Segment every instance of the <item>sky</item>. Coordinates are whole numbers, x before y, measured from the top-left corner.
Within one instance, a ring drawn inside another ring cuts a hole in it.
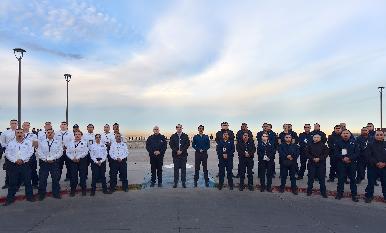
[[[17,118],[17,89],[18,63],[13,54],[13,48],[20,47],[27,51],[22,60],[22,121],[30,121],[33,127],[41,128],[45,121],[51,121],[56,128],[65,119],[66,91],[65,73],[70,73],[72,78],[69,84],[69,125],[77,123],[84,129],[88,123],[93,123],[100,132],[105,124],[120,123],[122,130],[130,134],[150,134],[153,126],[159,125],[163,133],[172,133],[176,124],[181,122],[186,132],[194,133],[200,124],[205,125],[208,133],[218,131],[221,122],[228,121],[232,130],[238,130],[242,122],[246,122],[254,133],[260,129],[263,122],[272,122],[275,131],[281,131],[282,123],[292,123],[295,130],[300,131],[305,123],[320,123],[323,130],[329,133],[337,123],[346,122],[349,129],[356,133],[368,122],[373,122],[376,127],[380,126],[378,86],[386,86],[386,1],[378,0],[270,1],[254,0],[236,1],[218,0],[208,1],[202,0],[180,1],[164,0],[157,1],[119,0],[112,1],[98,0],[0,0],[0,129],[7,128],[10,119]]]

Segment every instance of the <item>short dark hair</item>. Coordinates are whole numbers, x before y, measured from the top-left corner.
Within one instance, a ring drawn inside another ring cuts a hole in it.
[[[203,125],[199,125],[198,128],[202,127],[204,130],[204,126]]]

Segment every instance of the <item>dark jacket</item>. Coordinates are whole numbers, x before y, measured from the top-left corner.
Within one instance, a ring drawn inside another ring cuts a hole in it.
[[[356,138],[356,141],[358,145],[359,152],[359,158],[364,159],[365,159],[366,155],[366,151],[369,144],[370,144],[375,140],[369,136],[365,137],[361,135]]]
[[[349,159],[352,161],[356,161],[359,155],[359,152],[357,143],[352,139],[345,141],[342,139],[341,139],[336,143],[334,151],[335,153],[335,158],[339,160],[340,161],[345,157],[351,158]],[[342,150],[345,149],[347,150],[347,155],[342,155]]]
[[[182,133],[180,137],[179,137],[177,133],[176,133],[171,136],[169,144],[171,149],[172,149],[172,157],[175,158],[180,158],[185,157],[185,159],[188,155],[187,151],[190,145],[190,141],[188,135],[184,133]],[[178,156],[177,155],[177,151],[180,150],[182,151],[182,154]]]
[[[256,148],[253,141],[248,140],[250,141],[244,142],[242,139],[242,141],[237,143],[236,148],[239,157],[246,157],[245,154],[246,150],[249,154],[249,157],[247,158],[254,158],[254,153],[256,152]]]
[[[243,141],[243,135],[244,133],[248,133],[249,139],[249,141],[253,141],[253,135],[251,131],[249,130],[245,131],[241,130],[239,130],[236,135],[237,142],[239,142]]]
[[[336,134],[334,131],[328,136],[328,140],[327,142],[329,149],[329,153],[330,157],[333,157],[335,154],[335,150],[337,142],[341,140],[341,136],[340,134]]]
[[[325,163],[328,155],[329,151],[328,147],[323,143],[321,141],[317,143],[312,142],[309,144],[308,144],[306,152],[307,157],[311,163],[313,163],[313,159],[317,158],[321,159],[319,163]]]
[[[291,163],[293,165],[297,163],[297,159],[299,155],[299,146],[295,144],[290,144],[284,143],[280,145],[279,146],[279,158],[282,164],[286,165]],[[293,159],[294,160],[289,160],[286,156],[291,155]]]
[[[223,134],[224,132],[228,132],[229,138],[230,141],[234,141],[235,137],[233,131],[228,129],[229,130],[224,130],[222,129],[216,133],[216,135],[215,139],[216,143],[219,143],[222,139],[223,141]]]
[[[377,166],[375,165],[379,162],[386,162],[386,142],[384,141],[379,141],[375,140],[372,144],[369,144],[367,149],[366,152],[366,157],[368,162],[370,166]]]
[[[299,134],[299,138],[300,154],[302,155],[306,155],[306,149],[307,145],[313,143],[313,134],[312,136],[311,132],[307,133],[304,132]]]
[[[259,161],[263,161],[264,155],[268,155],[266,156],[273,162],[275,158],[276,152],[276,148],[272,143],[268,141],[266,145],[263,141],[259,141],[258,144],[257,149],[258,159]]]
[[[322,131],[318,130],[314,130],[312,131],[311,132],[311,138],[315,135],[317,134],[321,136],[321,141],[324,145],[327,141],[327,138],[325,133]]]
[[[197,151],[203,150],[203,152],[207,152],[207,151],[210,147],[210,141],[208,136],[204,134],[202,136],[198,134],[194,136],[192,142],[192,147]]]
[[[156,151],[160,151],[160,155],[163,157],[167,148],[167,142],[165,136],[161,134],[155,135],[157,134],[152,134],[154,135],[149,136],[146,142],[146,149],[149,153],[149,156],[155,156],[154,153]]]
[[[218,159],[223,159],[223,154],[226,153],[228,157],[228,159],[233,159],[235,150],[234,141],[229,140],[225,142],[224,140],[220,140],[216,147],[216,151],[218,156]]]

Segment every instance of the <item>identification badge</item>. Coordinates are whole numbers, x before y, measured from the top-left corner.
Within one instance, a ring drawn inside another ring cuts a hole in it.
[[[21,158],[21,152],[22,151],[18,150],[16,156],[16,160],[22,159]]]
[[[270,160],[267,155],[264,155],[264,156],[263,160],[266,161],[270,161]]]
[[[342,149],[342,155],[347,155],[347,149]]]
[[[224,146],[223,148],[223,152],[226,152],[227,150]]]

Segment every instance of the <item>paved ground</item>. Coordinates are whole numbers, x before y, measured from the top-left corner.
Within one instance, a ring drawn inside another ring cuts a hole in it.
[[[0,207],[0,232],[136,232],[246,232],[303,232],[307,233],[312,232],[384,233],[386,228],[386,205],[379,203],[368,205],[364,203],[353,203],[348,199],[337,201],[331,198],[325,199],[318,197],[308,197],[303,194],[296,196],[289,193],[280,194],[276,193],[244,192],[224,190],[220,191],[213,188],[180,189],[162,188],[153,188],[136,191],[118,192],[108,196],[98,192],[95,197],[85,197],[77,196],[73,198],[66,196],[61,200],[50,198],[38,203],[18,202],[8,207]]]

